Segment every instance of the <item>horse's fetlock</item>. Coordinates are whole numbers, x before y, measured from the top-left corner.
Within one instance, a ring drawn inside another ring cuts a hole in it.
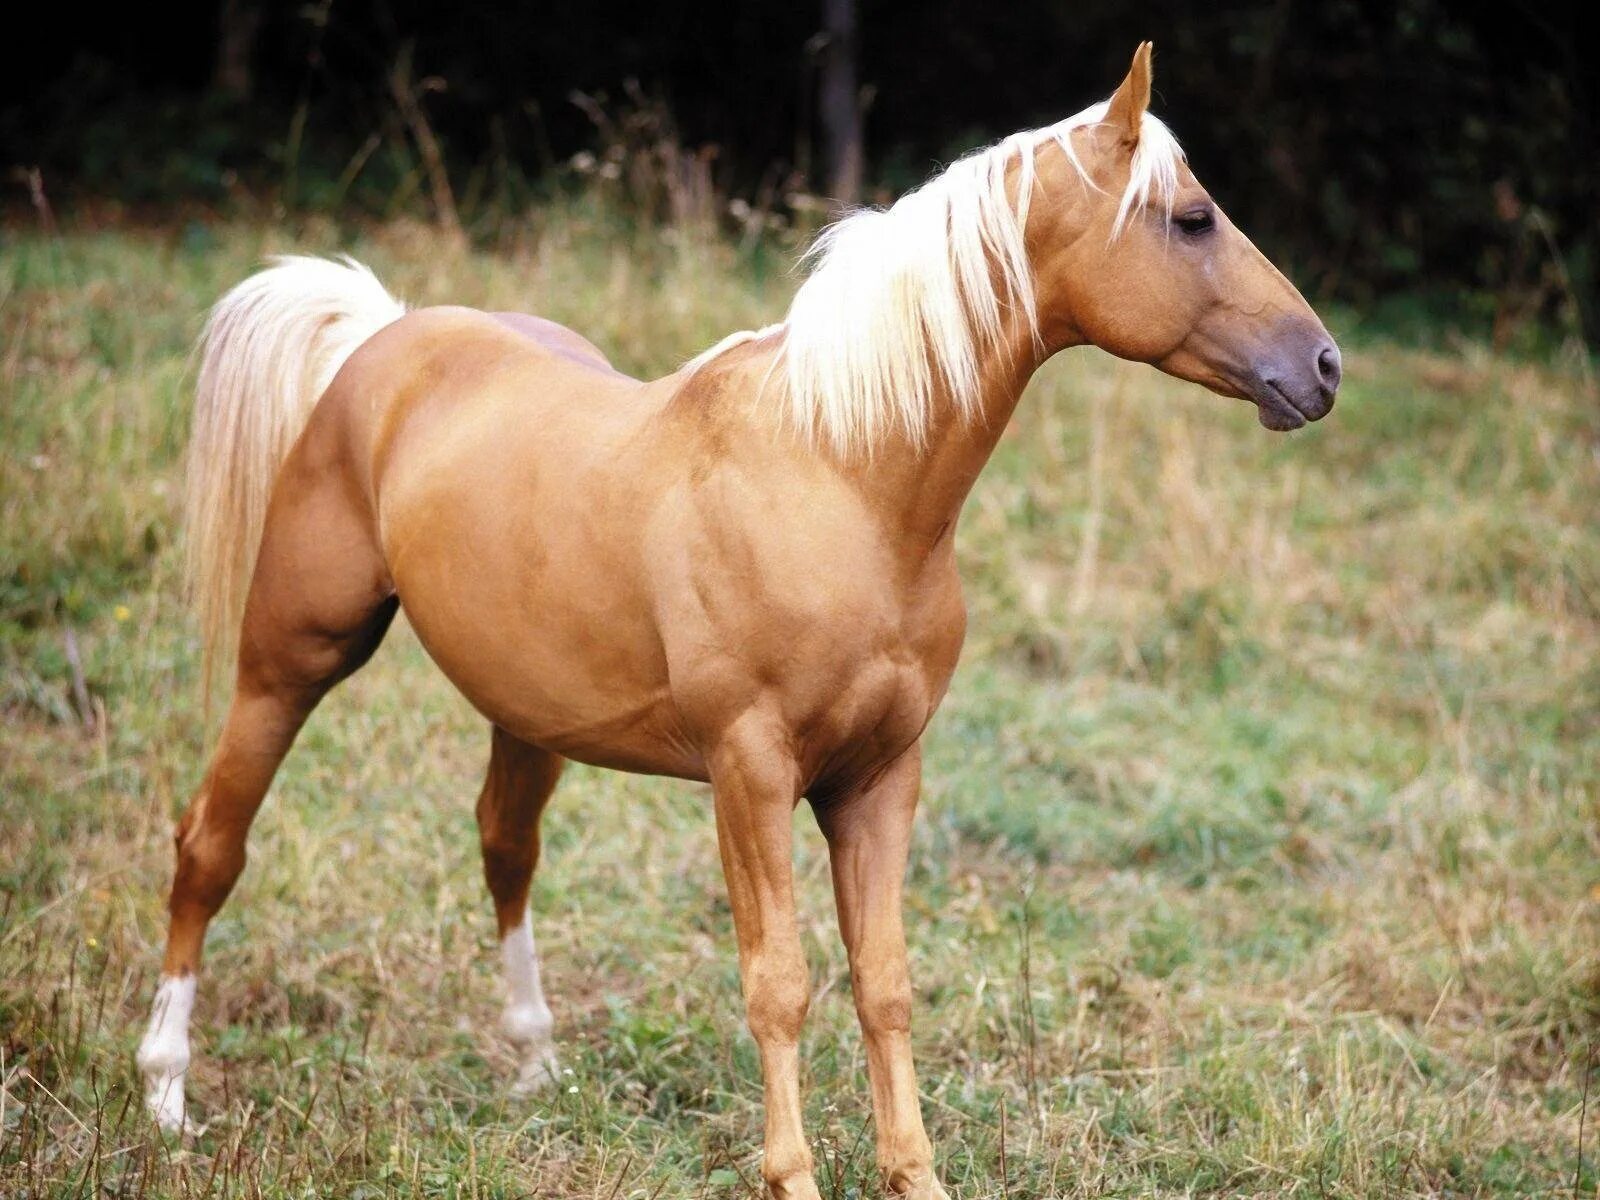
[[[887,1189],[894,1196],[919,1198],[937,1194],[938,1183],[932,1169],[932,1147],[924,1134],[914,1145],[903,1147],[889,1157],[885,1172]],[[880,1149],[880,1161],[884,1157]]]
[[[191,1057],[188,1029],[195,996],[195,977],[191,975],[165,977],[158,989],[153,1002],[150,1023],[136,1053],[136,1063],[152,1086],[181,1076],[189,1068]]]
[[[514,1003],[506,1005],[501,1018],[501,1027],[507,1037],[515,1043],[526,1046],[547,1044],[551,1042],[553,1030],[553,1016],[547,1005],[541,1004]]]
[[[136,1062],[141,1071],[147,1076],[170,1078],[185,1074],[191,1063],[191,1052],[187,1039],[179,1040],[173,1036],[159,1036],[147,1037],[141,1044],[136,1054]]]

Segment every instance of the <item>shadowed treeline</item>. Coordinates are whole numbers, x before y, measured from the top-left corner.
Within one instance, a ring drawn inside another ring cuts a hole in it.
[[[580,167],[626,172],[604,149],[643,144],[674,185],[648,194],[678,218],[686,207],[729,222],[791,217],[795,194],[826,189],[824,120],[838,122],[842,74],[824,71],[838,44],[823,34],[823,4],[665,4],[645,21],[633,5],[471,6],[427,0],[323,0],[307,5],[210,0],[63,23],[1,84],[0,159],[14,176],[7,203],[25,209],[30,189],[65,212],[90,197],[164,211],[175,205],[368,213],[434,212],[476,238],[492,237]],[[1569,334],[1596,323],[1596,90],[1582,64],[1593,59],[1574,6],[1461,4],[1432,0],[1177,4],[864,0],[855,6],[855,74],[864,131],[864,197],[886,200],[959,151],[1016,128],[1059,118],[1110,90],[1139,38],[1157,42],[1157,103],[1231,214],[1312,291],[1367,303],[1404,292],[1503,342],[1535,323]]]

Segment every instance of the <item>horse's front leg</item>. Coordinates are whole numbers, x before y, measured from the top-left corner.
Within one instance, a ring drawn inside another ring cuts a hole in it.
[[[892,1194],[923,1200],[944,1200],[946,1195],[933,1172],[932,1149],[922,1121],[910,1040],[911,992],[901,912],[902,886],[920,783],[921,750],[917,743],[877,776],[855,790],[816,806],[818,820],[829,844],[833,880],[842,936],[848,952],[855,1002],[866,1046],[874,1111],[878,1163]]]
[[[792,884],[792,814],[798,799],[798,772],[783,737],[752,717],[736,723],[709,757],[720,852],[735,922],[748,1023],[759,1050],[763,1072],[766,1122],[763,1173],[772,1196],[782,1200],[819,1200],[811,1154],[805,1138],[799,1092],[799,1034],[809,1004],[810,980],[796,925]]]

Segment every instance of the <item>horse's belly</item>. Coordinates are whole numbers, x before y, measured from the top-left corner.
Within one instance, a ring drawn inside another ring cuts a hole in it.
[[[619,462],[622,416],[590,426],[546,403],[492,397],[450,410],[451,419],[414,418],[389,450],[378,488],[379,532],[384,556],[402,606],[428,653],[471,703],[492,721],[523,740],[581,761],[633,771],[695,777],[704,773],[698,752],[680,735],[639,559],[639,530],[660,488]]]
[[[602,652],[560,636],[529,616],[509,622],[434,603],[430,595],[409,598],[403,582],[399,591],[410,622],[433,660],[469,701],[492,722],[522,740],[593,766],[703,780],[706,771],[697,750],[681,735],[665,683],[648,669],[649,655],[619,639]]]
[[[573,545],[560,533],[544,536],[528,529],[488,531],[470,521],[458,522],[437,511],[425,540],[398,538],[386,549],[400,602],[425,649],[466,698],[493,722],[523,740],[585,763],[637,772],[699,778],[705,773],[698,751],[681,734],[669,690],[666,665],[646,606],[621,570],[590,546]]]

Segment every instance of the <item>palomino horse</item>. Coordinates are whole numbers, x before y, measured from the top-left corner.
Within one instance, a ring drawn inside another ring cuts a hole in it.
[[[1340,377],[1339,351],[1302,297],[1226,218],[1191,175],[1170,132],[1146,111],[1151,80],[1148,43],[1111,100],[963,159],[888,210],[856,213],[826,232],[783,324],[730,337],[673,375],[647,384],[621,375],[581,336],[540,319],[445,307],[407,313],[362,267],[290,258],[228,293],[211,316],[200,373],[189,494],[193,564],[209,656],[241,613],[235,691],[213,759],[176,834],[177,862],[163,977],[139,1059],[159,1121],[182,1127],[190,1016],[204,932],[244,866],[246,833],[283,755],[321,696],[368,660],[401,605],[431,657],[492,724],[490,763],[476,811],[510,992],[503,1026],[519,1050],[523,1085],[552,1076],[551,1025],[526,909],[542,814],[566,760],[710,782],[750,1028],[759,1049],[767,1105],[763,1174],[774,1197],[818,1197],[800,1114],[798,1041],[811,990],[792,903],[791,815],[805,797],[829,845],[840,925],[868,1056],[879,1166],[895,1194],[941,1198],[914,1078],[901,892],[919,786],[921,736],[953,673],[966,626],[952,533],[963,503],[1035,368],[1060,349],[1086,343],[1256,404],[1263,426],[1292,430],[1329,412]]]

